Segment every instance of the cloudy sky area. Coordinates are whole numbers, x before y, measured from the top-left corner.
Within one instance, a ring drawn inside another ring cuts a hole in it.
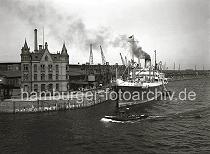
[[[63,41],[65,41],[70,58],[70,63],[86,63],[89,59],[89,44],[93,43],[94,48],[93,52],[94,58],[94,63],[100,63],[101,61],[99,45],[102,45],[106,60],[113,64],[117,62],[121,63],[119,52],[122,52],[123,56],[130,57],[125,40],[129,36],[134,34],[143,50],[150,54],[154,61],[154,50],[157,50],[157,58],[167,64],[168,68],[173,68],[173,63],[180,64],[182,68],[194,68],[195,64],[198,68],[202,69],[204,64],[206,69],[210,69],[210,21],[209,0],[117,0],[51,0],[0,0],[0,54],[0,62],[15,62],[20,61],[20,51],[26,38],[32,52],[34,48],[33,32],[34,28],[38,28],[39,44],[42,44],[42,29],[45,28],[45,39],[48,43],[50,52],[56,52],[61,50]]]

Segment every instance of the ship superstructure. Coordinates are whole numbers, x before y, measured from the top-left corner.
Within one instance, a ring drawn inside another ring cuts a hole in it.
[[[129,42],[131,46],[132,58],[125,70],[123,75],[117,78],[116,79],[116,90],[121,93],[121,95],[119,99],[119,106],[124,106],[142,103],[152,100],[153,100],[158,97],[159,94],[165,90],[165,85],[168,83],[164,73],[161,73],[161,69],[160,68],[161,66],[156,63],[156,55],[155,57],[155,66],[152,66],[150,56],[139,47],[134,39],[134,36],[130,36],[132,37],[129,37]],[[135,62],[134,59],[135,55],[138,58],[138,62]],[[138,99],[134,99],[134,94],[135,92],[136,97],[138,93]],[[156,50],[155,53],[156,54]]]

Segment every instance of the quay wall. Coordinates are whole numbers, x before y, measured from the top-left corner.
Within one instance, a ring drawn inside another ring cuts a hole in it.
[[[90,91],[94,94],[95,92],[95,94],[92,98],[83,96],[79,100],[76,98],[70,99],[50,100],[36,100],[32,101],[22,100],[17,100],[13,99],[1,101],[0,104],[0,113],[10,113],[35,112],[45,112],[61,110],[67,110],[83,108],[92,106],[108,101],[108,100],[105,96],[108,94],[105,94],[105,90],[99,92],[96,90],[95,90]]]
[[[210,70],[164,70],[161,72],[166,73],[164,74],[168,77],[175,76],[210,76]]]
[[[165,76],[170,79],[170,81],[184,80],[197,79],[202,78],[206,78],[210,77],[210,71],[208,70],[165,70],[161,72],[165,73]]]

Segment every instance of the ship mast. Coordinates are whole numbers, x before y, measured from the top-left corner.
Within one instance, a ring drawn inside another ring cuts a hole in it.
[[[135,40],[134,39],[134,35],[133,35],[129,37],[129,41],[127,41],[131,43],[131,49],[132,53],[131,51],[132,57],[131,61],[132,71],[132,77],[133,81],[135,77],[134,67],[133,69],[134,63],[134,44]]]
[[[133,49],[134,51],[133,47],[134,49],[134,44],[135,40],[134,39],[134,35],[133,35],[129,37],[129,41],[127,41],[131,43],[131,47],[132,53],[131,51],[132,57],[132,64],[134,61],[134,54]]]
[[[154,51],[155,53],[155,70],[157,70],[157,66],[156,57],[156,50]]]

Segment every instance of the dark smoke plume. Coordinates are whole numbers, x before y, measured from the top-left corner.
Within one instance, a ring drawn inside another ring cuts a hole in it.
[[[131,43],[131,50],[132,48],[131,52],[133,52],[134,56],[138,58],[143,58],[149,60],[151,60],[151,58],[149,54],[142,50],[142,47],[138,46],[139,45],[135,42]]]
[[[41,2],[32,1],[10,0],[0,0],[0,9],[4,9],[13,14],[17,16],[22,20],[34,28],[39,27],[43,27],[48,31],[48,35],[60,42],[67,41],[71,43],[82,49],[86,49],[89,48],[89,43],[93,44],[93,48],[99,48],[99,45],[102,45],[103,48],[105,48],[111,43],[115,47],[120,45],[119,40],[115,39],[111,42],[113,36],[111,34],[109,29],[105,27],[100,27],[96,30],[88,29],[81,18],[75,15],[62,14],[55,9],[49,1]]]

